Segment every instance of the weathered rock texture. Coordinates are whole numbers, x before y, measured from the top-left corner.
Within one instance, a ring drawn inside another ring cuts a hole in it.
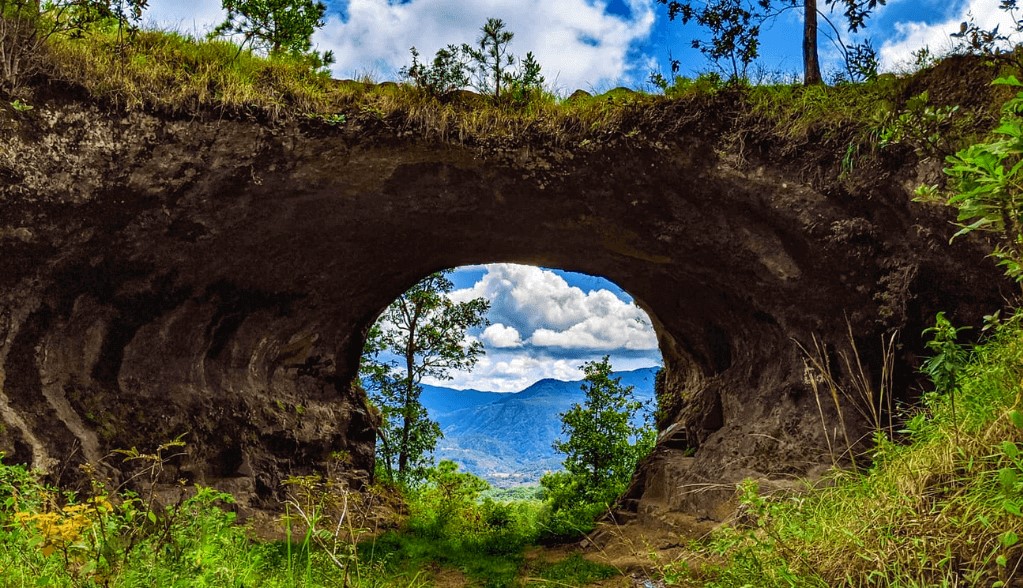
[[[796,341],[844,344],[847,318],[870,370],[877,368],[880,334],[900,329],[897,374],[908,384],[921,349],[919,334],[939,309],[968,324],[998,306],[1003,283],[983,255],[984,245],[964,240],[949,248],[947,213],[910,202],[918,166],[867,156],[844,181],[838,178],[845,145],[832,138],[781,145],[748,137],[744,148],[734,141],[724,94],[694,112],[694,102],[653,104],[616,130],[580,142],[529,137],[465,144],[409,136],[395,120],[335,127],[310,121],[272,124],[202,115],[187,119],[115,111],[50,90],[29,113],[4,109],[0,119],[0,404],[3,444],[12,458],[71,476],[70,462],[101,459],[114,447],[149,447],[184,434],[191,455],[174,463],[170,476],[222,485],[258,500],[272,498],[282,478],[339,457],[354,471],[372,469],[373,419],[360,392],[350,386],[366,329],[387,303],[428,272],[466,264],[516,261],[605,276],[633,294],[655,322],[667,371],[659,450],[641,469],[631,495],[647,508],[681,509],[712,517],[743,475],[786,481],[833,463]],[[834,435],[834,411],[824,405],[828,434]]]

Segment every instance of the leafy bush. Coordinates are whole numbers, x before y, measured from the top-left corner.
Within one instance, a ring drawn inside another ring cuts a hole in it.
[[[441,97],[453,91],[466,87],[469,83],[467,68],[460,48],[454,45],[438,50],[431,65],[419,62],[419,52],[415,47],[411,47],[412,63],[401,68],[399,75],[413,83],[417,87],[424,90],[433,97]]]
[[[918,200],[943,204],[954,208],[958,211],[957,222],[961,228],[952,239],[975,232],[993,233],[999,241],[992,254],[1010,278],[1023,283],[1023,90],[1003,106],[1000,124],[994,131],[990,140],[972,145],[947,158],[949,166],[945,171],[951,180],[949,188],[943,191],[937,186],[925,186],[917,190]],[[1014,76],[998,79],[993,83],[1023,89],[1023,83]]]
[[[449,542],[454,549],[494,554],[516,553],[536,538],[536,514],[540,503],[533,501],[496,501],[490,498],[481,498],[481,494],[490,488],[487,483],[474,475],[457,471],[457,465],[453,462],[445,460],[429,471],[426,483],[411,491],[408,530],[414,534]]]
[[[437,51],[431,65],[419,62],[419,52],[415,47],[411,47],[412,63],[399,71],[400,75],[433,97],[441,97],[453,91],[471,86],[497,102],[509,102],[517,104],[526,104],[543,90],[544,79],[541,66],[531,51],[521,60],[508,52],[508,46],[515,34],[506,30],[503,20],[490,18],[481,29],[481,35],[475,45],[465,44],[459,46],[451,44]]]
[[[359,548],[362,554],[372,553],[375,560],[386,562],[386,575],[406,577],[417,574],[424,569],[439,566],[454,567],[482,585],[491,586],[517,586],[525,547],[536,540],[540,502],[536,500],[499,501],[480,495],[490,487],[484,481],[468,473],[459,472],[453,462],[444,461],[428,471],[425,483],[407,490],[409,518],[403,530],[387,532],[378,539],[368,541]]]
[[[566,472],[553,472],[543,476],[541,483],[545,491],[546,500],[538,521],[542,540],[556,542],[573,540],[594,529],[596,519],[606,513],[620,493],[610,489],[599,495],[588,490],[583,480]]]
[[[188,586],[222,584],[252,584],[261,574],[261,559],[253,553],[243,529],[234,525],[235,514],[221,508],[233,502],[232,496],[198,486],[175,504],[155,510],[130,491],[114,497],[101,494],[85,498],[44,485],[23,466],[0,464],[0,496],[4,500],[0,513],[0,565],[6,580],[16,585],[83,586],[101,585],[118,586]]]
[[[924,92],[909,99],[901,112],[881,127],[879,134],[879,143],[882,147],[894,144],[905,144],[913,147],[919,156],[924,156],[948,153],[951,149],[948,143],[949,130],[959,109],[958,106],[946,106],[938,107],[930,104],[928,92]]]

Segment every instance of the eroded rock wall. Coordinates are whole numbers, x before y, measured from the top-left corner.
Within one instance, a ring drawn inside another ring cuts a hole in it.
[[[3,111],[0,121],[0,411],[4,425],[0,441],[13,458],[71,477],[69,463],[100,460],[116,447],[150,447],[184,434],[190,452],[168,474],[245,493],[255,503],[272,499],[283,478],[338,460],[356,476],[372,471],[374,416],[352,383],[365,330],[387,303],[428,272],[470,263],[521,262],[603,275],[629,291],[655,321],[667,370],[658,451],[640,470],[629,498],[636,504],[717,517],[736,479],[750,475],[782,482],[832,464],[821,415],[804,375],[803,356],[794,342],[844,345],[848,318],[869,370],[877,369],[880,334],[900,330],[899,382],[908,384],[921,349],[919,333],[940,308],[961,322],[975,322],[999,305],[1002,281],[983,257],[985,245],[964,240],[949,249],[946,214],[909,201],[917,164],[874,158],[844,181],[821,143],[793,146],[782,159],[769,147],[752,153],[723,138],[725,96],[695,112],[691,103],[655,103],[615,133],[554,141],[528,135],[497,142],[453,143],[409,134],[399,119],[337,126],[308,121],[267,124],[201,114],[189,119],[113,110],[53,91],[29,112]]]

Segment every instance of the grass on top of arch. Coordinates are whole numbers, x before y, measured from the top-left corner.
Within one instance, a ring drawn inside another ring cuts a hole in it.
[[[197,39],[174,31],[143,29],[128,43],[121,42],[114,24],[98,24],[79,37],[52,37],[46,56],[52,76],[83,87],[96,98],[120,108],[218,116],[254,116],[271,121],[303,119],[352,131],[383,126],[397,132],[449,142],[487,145],[528,139],[585,150],[611,140],[635,140],[663,125],[677,125],[680,117],[709,117],[728,121],[732,132],[766,132],[784,140],[798,140],[822,128],[863,126],[867,135],[880,105],[890,104],[893,113],[900,109],[905,78],[886,76],[868,83],[808,88],[795,84],[726,84],[704,76],[693,81],[680,80],[663,95],[617,89],[595,96],[564,99],[543,91],[524,103],[496,104],[486,98],[465,93],[441,101],[406,83],[379,83],[368,74],[360,80],[336,81],[304,58],[283,56],[272,59],[261,57],[226,40]]]

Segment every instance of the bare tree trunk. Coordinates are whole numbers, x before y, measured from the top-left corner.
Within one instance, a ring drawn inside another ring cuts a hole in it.
[[[0,68],[0,87],[14,94],[24,81],[36,72],[41,66],[42,40],[38,28],[40,6],[38,0],[20,0],[16,2],[0,2]]]
[[[818,59],[817,32],[818,25],[817,0],[804,0],[804,28],[803,43],[804,85],[813,85],[823,83]]]
[[[410,315],[407,306],[403,311],[407,329],[407,338],[404,351],[406,370],[404,386],[405,386],[402,410],[403,418],[403,425],[398,457],[398,474],[403,477],[406,472],[409,458],[409,449],[412,427],[411,407],[416,383],[414,378],[415,356],[416,349],[415,343],[421,310],[419,302],[414,302]],[[404,305],[408,301],[403,301]]]

